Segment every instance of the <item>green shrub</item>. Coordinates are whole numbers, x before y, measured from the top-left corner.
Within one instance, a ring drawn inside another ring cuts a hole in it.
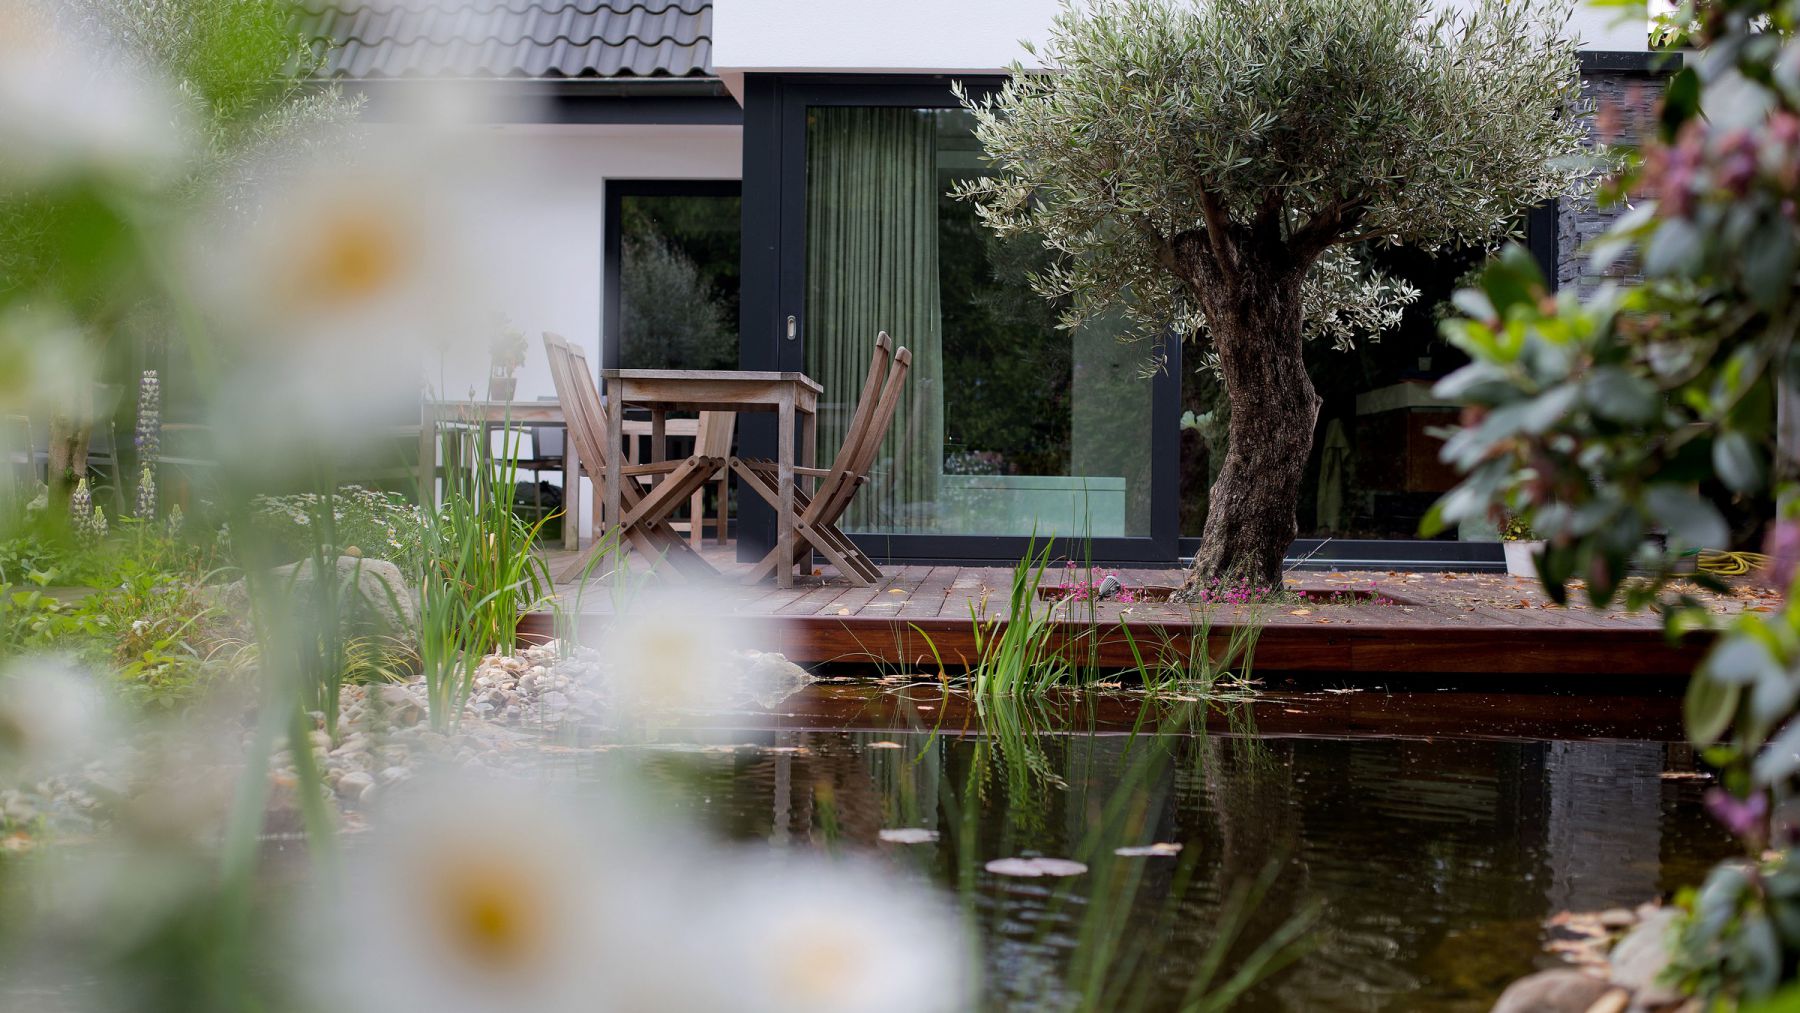
[[[407,573],[417,572],[425,561],[426,520],[423,511],[401,494],[346,484],[330,496],[330,532],[322,532],[327,510],[326,497],[316,493],[256,497],[253,502],[259,544],[269,545],[290,561],[311,557],[320,544],[329,554],[342,555],[353,548],[361,556],[392,561]]]

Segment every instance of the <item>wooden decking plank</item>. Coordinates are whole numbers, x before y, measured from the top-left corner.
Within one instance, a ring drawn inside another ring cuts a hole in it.
[[[773,614],[780,616],[795,616],[816,614],[827,604],[843,595],[846,590],[855,586],[842,578],[833,578],[806,589],[805,593],[798,595],[774,610]]]
[[[898,617],[910,619],[938,616],[943,610],[951,589],[961,569],[954,566],[931,567],[926,577],[912,593],[899,611]]]

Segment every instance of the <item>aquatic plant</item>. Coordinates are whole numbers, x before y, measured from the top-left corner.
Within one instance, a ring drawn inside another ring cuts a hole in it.
[[[990,618],[980,612],[986,603],[968,605],[976,655],[969,667],[969,676],[977,696],[1003,696],[1023,692],[1040,691],[1069,681],[1075,670],[1061,646],[1054,610],[1037,606],[1053,546],[1049,541],[1039,550],[1033,537],[1022,560],[1013,568],[1007,614]]]

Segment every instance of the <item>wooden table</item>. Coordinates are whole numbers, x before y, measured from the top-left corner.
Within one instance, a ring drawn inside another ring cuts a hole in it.
[[[566,428],[562,407],[558,401],[446,401],[424,400],[419,438],[419,468],[422,497],[429,500],[427,508],[436,504],[437,432],[440,423],[463,423],[480,428],[484,433],[492,426],[519,425],[549,425]],[[580,463],[574,440],[565,438],[562,466],[563,511],[562,540],[564,549],[573,550],[579,547]]]
[[[792,526],[795,491],[796,441],[799,446],[800,467],[814,466],[817,401],[824,388],[801,372],[612,369],[599,371],[606,397],[609,432],[624,432],[623,415],[626,406],[650,410],[652,461],[661,461],[665,452],[666,414],[671,411],[775,412],[778,416],[778,483],[780,503],[777,544],[790,553],[796,536]],[[614,454],[607,460],[603,522],[610,528],[618,525],[623,515],[621,507],[622,455]],[[792,566],[777,569],[778,587],[792,587]]]

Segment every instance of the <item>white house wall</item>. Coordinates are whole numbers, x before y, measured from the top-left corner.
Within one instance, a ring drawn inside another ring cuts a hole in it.
[[[529,400],[555,393],[541,341],[542,331],[554,331],[586,349],[591,363],[598,367],[602,312],[605,188],[608,179],[741,179],[742,130],[739,126],[513,125],[479,128],[492,133],[491,143],[514,159],[513,167],[467,197],[475,212],[474,251],[482,305],[504,315],[528,337],[527,361],[518,373],[516,399]],[[465,348],[426,368],[430,382],[450,397],[485,396],[487,349]]]
[[[713,0],[713,66],[732,84],[744,73],[786,71],[886,72],[994,72],[1025,58],[1020,39],[1042,40],[1061,3],[1057,0]],[[1582,0],[1572,23],[1585,48],[1597,51],[1644,51],[1647,47],[1647,27],[1642,17],[1621,21],[1614,9],[1597,9]]]

